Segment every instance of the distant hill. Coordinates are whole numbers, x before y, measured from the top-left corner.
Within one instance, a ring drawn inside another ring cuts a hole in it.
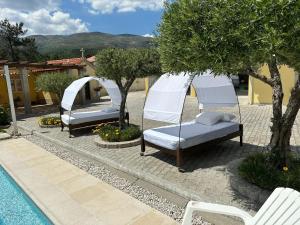
[[[132,47],[148,47],[152,45],[152,38],[135,35],[127,34],[114,35],[105,33],[97,32],[92,32],[88,33],[78,33],[70,35],[34,35],[30,37],[35,38],[38,49],[41,54],[51,59],[73,57],[79,57],[81,54],[79,49],[84,48],[86,56],[94,55],[100,50],[104,48],[113,47],[127,48]]]

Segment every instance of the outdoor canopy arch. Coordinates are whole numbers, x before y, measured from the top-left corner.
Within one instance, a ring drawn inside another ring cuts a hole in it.
[[[199,75],[193,75],[189,73],[171,74],[168,73],[161,76],[150,89],[145,102],[143,118],[153,120],[172,123],[180,123],[183,111],[184,103],[188,89],[191,85],[195,88],[199,105],[199,109],[215,107],[233,107],[238,105],[238,99],[232,83],[232,80],[225,75],[214,76],[209,70],[204,73]]]
[[[213,76],[215,75],[209,70],[201,74],[183,73],[175,74],[165,74],[160,77],[149,90],[144,106],[142,122],[141,151],[140,156],[144,155],[146,145],[176,156],[176,163],[180,172],[185,171],[181,166],[184,159],[182,155],[189,151],[197,151],[202,146],[217,143],[240,136],[240,147],[243,143],[243,126],[241,122],[240,106],[239,111],[240,123],[225,120],[215,124],[209,125],[199,123],[195,120],[182,123],[182,117],[184,105],[188,89],[192,85],[195,89],[200,110],[209,108],[232,107],[239,105],[237,96],[231,79],[225,75]],[[173,125],[169,125],[143,130],[144,119],[173,123]]]
[[[114,81],[101,78],[93,77],[86,77],[73,81],[70,86],[68,86],[64,93],[64,95],[60,106],[66,110],[71,111],[76,97],[79,91],[83,88],[85,84],[93,80],[95,80],[99,82],[106,90],[111,99],[112,105],[115,107],[119,107],[121,103],[121,95],[120,91],[118,87]]]

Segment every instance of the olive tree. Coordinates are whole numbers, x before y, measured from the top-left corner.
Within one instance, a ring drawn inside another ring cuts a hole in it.
[[[298,79],[291,91],[291,95],[285,111],[283,111],[283,92],[281,74],[279,68],[284,64],[294,68],[296,72],[300,72],[300,0],[245,0],[241,1],[237,0],[175,0],[166,4],[161,23],[158,29],[159,37],[158,36],[159,51],[161,56],[162,66],[165,71],[177,72],[181,71],[200,72],[210,69],[217,75],[222,73],[233,74],[243,72],[263,82],[272,88],[272,100],[273,112],[271,129],[272,133],[269,148],[280,158],[278,166],[286,163],[287,154],[290,149],[290,139],[293,125],[300,106],[300,80]],[[259,74],[258,70],[264,63],[269,67],[270,77]]]
[[[128,92],[136,78],[140,78],[159,73],[161,68],[159,60],[159,55],[156,49],[150,48],[151,49],[137,48],[126,49],[112,48],[108,48],[110,49],[105,49],[99,52],[96,57],[96,66],[97,76],[109,79],[115,81],[121,93],[120,118],[119,123],[120,129],[124,128],[125,124],[125,109]]]
[[[57,72],[53,73],[46,73],[39,75],[36,81],[36,90],[38,91],[42,91],[49,92],[55,94],[56,94],[60,103],[62,100],[65,89],[74,81],[73,77],[66,73],[60,72]]]

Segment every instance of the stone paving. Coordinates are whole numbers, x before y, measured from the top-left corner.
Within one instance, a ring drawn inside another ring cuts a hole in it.
[[[139,155],[140,150],[139,146],[122,149],[106,149],[97,147],[94,142],[95,135],[87,130],[77,132],[75,137],[69,138],[67,129],[62,133],[59,128],[40,128],[37,123],[38,117],[20,117],[19,121],[19,125],[25,127],[29,130],[33,130],[51,139],[85,152],[96,158],[107,159],[107,162],[113,162],[118,165],[126,171],[130,171],[141,176],[146,180],[189,198],[218,203],[229,204],[244,208],[249,210],[253,209],[253,205],[235,193],[230,186],[230,179],[226,169],[229,163],[234,160],[244,157],[251,153],[263,150],[263,146],[267,144],[270,137],[270,120],[272,110],[270,106],[257,106],[241,105],[242,122],[244,125],[244,146],[240,148],[238,138],[233,139],[205,149],[199,149],[199,153],[185,158],[185,165],[186,173],[179,173],[176,166],[176,162],[174,157],[161,153],[154,149],[147,147],[145,158]],[[137,124],[141,125],[142,117],[142,109],[145,96],[143,92],[129,93],[128,102],[128,107],[130,114],[131,123]],[[187,97],[184,113],[183,120],[186,121],[193,119],[198,112],[197,102],[196,98]],[[300,139],[300,118],[298,116],[294,126],[291,142],[295,149],[299,151]],[[110,103],[106,101],[92,106],[77,110],[93,110],[106,107]],[[144,123],[145,129],[162,125],[162,123],[145,120]],[[238,115],[238,107],[226,110]]]

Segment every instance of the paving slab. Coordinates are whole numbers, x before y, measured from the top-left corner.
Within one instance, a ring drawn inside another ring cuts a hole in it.
[[[0,163],[22,188],[35,202],[48,217],[56,224],[75,225],[75,224],[100,225],[136,225],[141,224],[154,225],[177,225],[175,221],[163,214],[115,188],[83,171],[69,163],[57,157],[38,146],[22,138],[1,141],[0,146]]]

